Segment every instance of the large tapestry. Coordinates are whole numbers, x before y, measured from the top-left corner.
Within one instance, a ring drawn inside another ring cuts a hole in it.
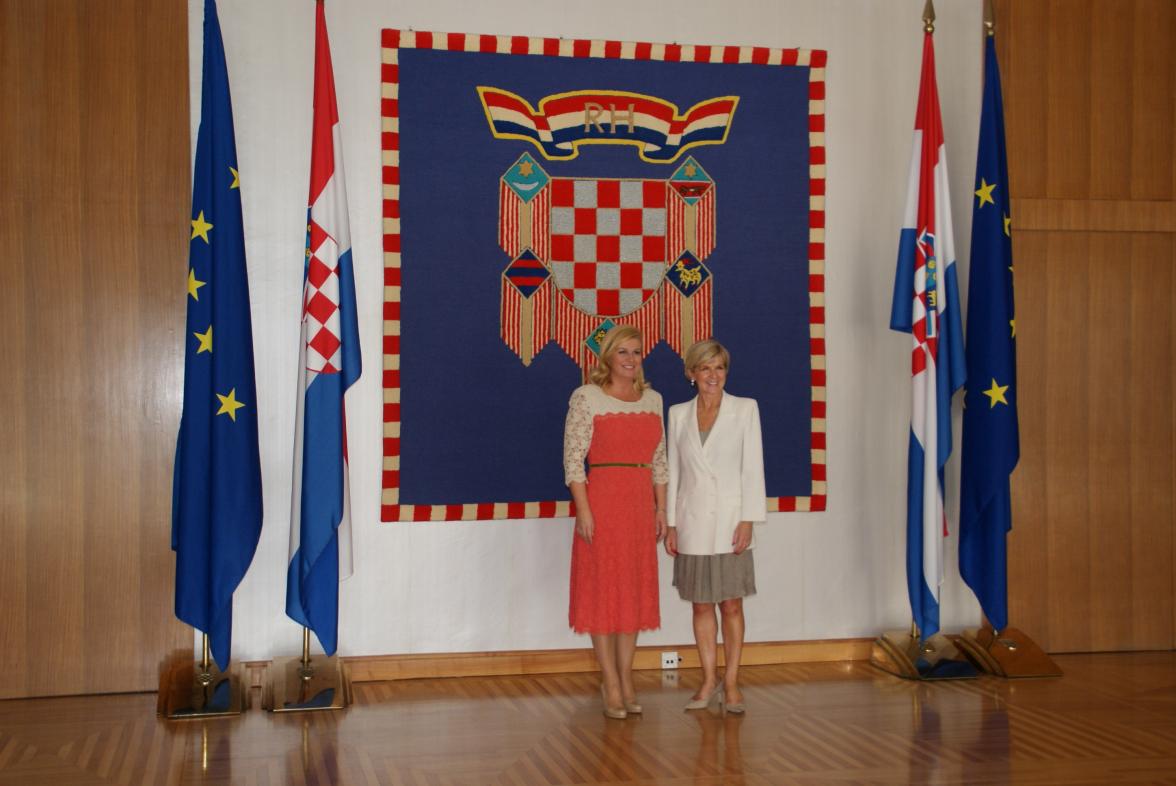
[[[819,50],[671,45],[383,30],[382,38],[382,162],[384,241],[384,425],[382,521],[412,521],[554,517],[572,515],[561,462],[562,430],[569,396],[595,362],[601,336],[615,324],[636,324],[645,334],[645,374],[668,405],[691,398],[680,355],[695,341],[714,335],[732,351],[729,391],[758,399],[762,418],[769,511],[825,509],[824,170],[824,52]]]

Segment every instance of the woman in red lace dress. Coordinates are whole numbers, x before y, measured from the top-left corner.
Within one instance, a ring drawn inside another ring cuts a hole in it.
[[[637,701],[631,673],[638,631],[655,629],[660,626],[656,544],[666,533],[665,497],[668,472],[660,395],[649,388],[642,375],[642,342],[640,332],[632,326],[618,326],[609,331],[602,342],[598,366],[590,375],[591,382],[572,393],[565,429],[564,452],[565,477],[576,507],[576,523],[572,554],[569,623],[574,630],[590,634],[603,679],[601,688],[605,716],[618,719],[642,710]]]

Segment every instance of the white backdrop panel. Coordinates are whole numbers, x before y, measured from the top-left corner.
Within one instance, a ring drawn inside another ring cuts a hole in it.
[[[379,29],[387,27],[456,32],[827,49],[827,78],[827,184],[828,510],[822,513],[775,514],[757,531],[757,595],[746,602],[749,642],[864,637],[910,624],[905,578],[905,472],[909,422],[909,337],[886,329],[919,77],[922,0],[748,0],[726,5],[709,0],[556,2],[431,0],[326,0],[343,137],[365,372],[348,398],[356,574],[340,586],[340,654],[355,655],[548,649],[590,646],[567,628],[568,570],[572,528],[569,520],[380,525],[382,256],[379,143]],[[301,631],[284,613],[297,350],[310,137],[314,9],[313,0],[219,0],[233,96],[251,286],[266,516],[257,555],[235,597],[234,654],[241,661],[296,653]],[[981,3],[977,0],[939,0],[936,38],[939,85],[948,151],[961,282],[966,283],[970,206],[981,89]],[[978,622],[979,608],[955,567],[958,449],[947,474],[952,537],[947,542],[942,622],[947,631]],[[672,590],[670,558],[661,554],[662,629],[642,636],[640,644],[682,644],[692,641],[689,607]],[[198,117],[203,0],[189,0],[193,141]]]

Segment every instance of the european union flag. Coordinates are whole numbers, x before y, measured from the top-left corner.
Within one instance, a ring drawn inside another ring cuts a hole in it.
[[[231,648],[232,595],[250,564],[259,539],[262,519],[261,481],[251,323],[241,204],[229,85],[215,0],[205,4],[202,103],[194,172],[187,297],[184,398],[174,471],[172,543],[176,556],[176,617],[209,635],[213,657],[223,670],[228,665]]]
[[[988,620],[998,632],[1008,625],[1006,533],[1012,528],[1009,478],[1020,457],[1016,397],[1015,317],[1010,208],[1001,89],[994,37],[986,38],[985,77],[973,210],[966,344],[968,382],[963,425],[959,562],[962,577],[975,593]]]

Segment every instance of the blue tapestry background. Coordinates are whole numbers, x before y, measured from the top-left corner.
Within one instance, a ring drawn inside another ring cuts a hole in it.
[[[812,491],[809,317],[809,68],[507,55],[404,48],[399,50],[401,249],[401,418],[400,505],[417,505],[568,500],[562,472],[562,429],[568,398],[582,378],[576,364],[551,341],[527,368],[499,337],[500,279],[510,261],[497,244],[498,179],[524,150],[531,153],[552,177],[668,178],[677,165],[645,164],[632,146],[585,145],[571,162],[548,161],[528,142],[493,138],[475,88],[483,84],[515,92],[536,106],[545,95],[574,90],[627,90],[675,102],[681,111],[702,100],[730,94],[740,97],[726,144],[694,147],[689,152],[716,182],[716,249],[704,262],[714,275],[714,333],[733,353],[728,391],[758,399],[762,416],[768,496],[808,496]],[[645,374],[669,405],[691,398],[678,355],[662,341],[646,360]]]

